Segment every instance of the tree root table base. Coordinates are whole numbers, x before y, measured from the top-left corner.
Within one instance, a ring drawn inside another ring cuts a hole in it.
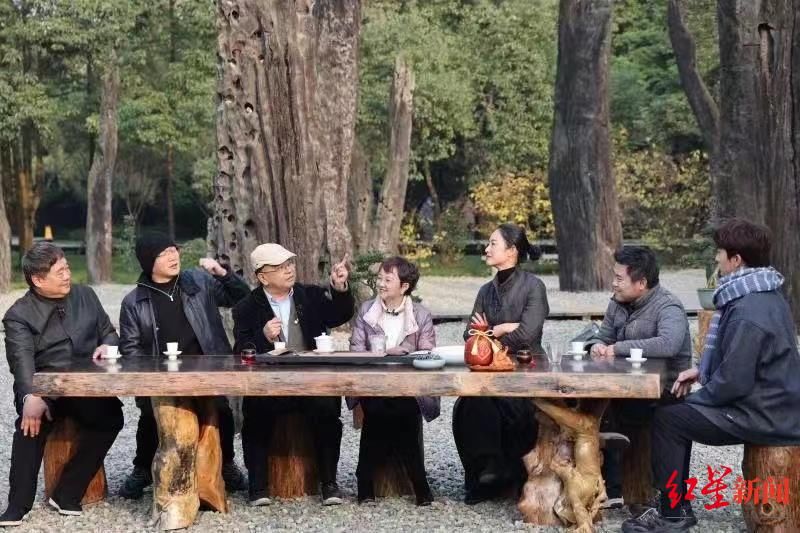
[[[153,498],[152,523],[164,530],[182,529],[192,525],[202,502],[207,507],[218,512],[228,512],[228,507],[222,475],[222,463],[218,415],[212,399],[183,397],[153,397],[151,401],[158,428],[159,444],[153,463]]]
[[[599,432],[600,420],[607,405],[608,400],[581,400],[576,408],[569,407],[562,401],[533,399],[538,411],[536,415],[539,425],[536,447],[522,459],[529,474],[518,507],[526,522],[541,525],[570,525],[575,532],[586,533],[594,532],[593,523],[600,518],[600,504],[607,499],[604,482],[601,473],[602,457],[600,451]]]

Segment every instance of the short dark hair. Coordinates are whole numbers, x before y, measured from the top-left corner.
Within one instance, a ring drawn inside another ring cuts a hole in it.
[[[614,259],[617,263],[626,266],[627,272],[632,281],[639,281],[645,279],[647,283],[647,287],[651,289],[655,287],[659,284],[659,267],[657,259],[654,253],[649,247],[641,246],[626,246],[615,252]]]
[[[717,248],[725,250],[729,257],[739,255],[746,266],[751,267],[764,267],[770,265],[771,233],[766,226],[754,223],[741,218],[730,218],[715,228],[713,232],[713,240]]]
[[[386,259],[381,263],[379,271],[381,270],[387,273],[391,273],[394,268],[401,283],[408,283],[409,286],[404,295],[409,295],[415,289],[420,276],[418,268],[406,259],[400,256],[394,256]]]
[[[49,242],[37,242],[23,255],[21,263],[22,270],[26,281],[29,287],[33,289],[35,286],[32,280],[33,276],[46,276],[54,264],[59,260],[64,257],[64,253],[61,248]]]
[[[535,261],[539,259],[541,255],[541,249],[537,246],[529,244],[524,228],[515,224],[509,223],[504,223],[497,228],[508,247],[514,246],[518,252],[518,264],[528,259]]]

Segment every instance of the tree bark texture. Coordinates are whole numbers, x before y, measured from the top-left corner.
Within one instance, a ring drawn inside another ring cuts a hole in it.
[[[390,137],[389,148],[389,161],[387,174],[384,180],[377,208],[371,241],[371,248],[388,254],[397,252],[399,234],[402,221],[408,178],[413,111],[414,74],[410,66],[399,56],[395,62],[393,81],[390,95],[389,116]]]
[[[113,53],[103,78],[100,111],[98,140],[88,177],[87,192],[86,251],[88,276],[91,284],[110,283],[112,274],[112,185],[118,147],[118,127],[117,112],[119,97],[119,69],[116,63],[116,57]]]
[[[298,281],[313,282],[318,280],[320,259],[330,254],[335,262],[351,249],[352,241],[346,222],[347,191],[354,137],[357,90],[357,63],[361,8],[360,0],[281,1],[275,0],[217,1],[218,77],[217,134],[218,173],[215,179],[215,211],[209,225],[209,240],[219,257],[238,271],[249,272],[249,253],[261,242],[278,242],[297,253]]]
[[[152,402],[158,430],[159,445],[153,461],[153,496],[152,521],[164,530],[180,529],[188,527],[193,523],[202,501],[214,510],[227,513],[227,504],[221,472],[222,462],[216,411],[207,399],[178,397],[152,397]]]
[[[610,45],[611,0],[561,0],[559,16],[559,49],[556,80],[554,123],[550,149],[549,180],[559,258],[559,281],[561,290],[572,291],[607,290],[610,286],[610,272],[613,266],[613,253],[621,244],[622,232],[615,186],[610,163],[608,68]]]
[[[800,447],[758,446],[745,444],[742,471],[744,480],[757,481],[751,500],[742,503],[742,512],[749,532],[768,533],[785,533],[796,532],[800,523],[800,467]],[[775,493],[768,490],[770,480]],[[781,484],[784,479],[788,479],[788,485]]]
[[[669,0],[668,5],[667,19],[669,34],[675,56],[681,83],[702,135],[708,151],[712,188],[711,211],[711,220],[715,222],[719,220],[720,207],[717,201],[723,194],[728,194],[728,190],[721,190],[718,165],[719,161],[720,122],[719,109],[697,68],[695,41],[684,20],[682,0]]]
[[[354,147],[351,168],[351,177],[349,181],[348,206],[348,216],[350,231],[352,237],[354,252],[359,255],[369,251],[369,242],[372,226],[374,207],[374,190],[371,176],[369,170],[369,161],[360,144],[356,140]]]
[[[16,182],[17,229],[20,253],[24,253],[33,246],[35,219],[44,183],[44,168],[41,160],[38,136],[33,125],[27,124],[21,128],[19,143],[12,143],[12,165],[15,170]]]
[[[65,418],[58,421],[47,438],[43,459],[45,490],[45,494],[48,498],[57,486],[65,466],[77,452],[77,446],[79,439],[79,434],[77,426],[70,418]],[[107,496],[107,482],[104,467],[101,466],[89,484],[81,500],[81,505],[88,505],[102,501]]]
[[[10,160],[8,151],[6,145],[0,143],[0,294],[9,291],[11,282],[12,271],[11,236],[11,232],[5,198],[8,191],[5,190],[5,186],[8,181],[7,176],[10,171]]]
[[[269,493],[271,497],[286,498],[294,498],[317,494],[319,490],[319,479],[313,440],[307,417],[301,414],[286,414],[276,419],[272,438],[269,445],[268,464]]]

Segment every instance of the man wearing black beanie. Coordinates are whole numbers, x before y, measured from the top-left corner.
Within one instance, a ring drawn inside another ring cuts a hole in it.
[[[249,293],[249,288],[242,278],[221,266],[215,259],[200,258],[200,269],[180,271],[181,264],[179,248],[172,239],[160,232],[142,235],[136,242],[135,253],[142,269],[137,285],[123,300],[120,313],[120,352],[129,356],[159,356],[167,350],[167,343],[176,342],[184,355],[219,355],[232,353],[218,308],[231,307]],[[141,497],[145,488],[152,483],[151,465],[158,445],[157,428],[149,397],[136,397],[136,403],[141,412],[136,434],[137,448],[133,462],[134,468],[119,491],[122,497],[135,499]],[[232,412],[225,397],[214,397],[219,413],[221,446],[223,459],[223,477],[228,491],[244,490],[247,486],[246,478],[234,463],[234,425]]]

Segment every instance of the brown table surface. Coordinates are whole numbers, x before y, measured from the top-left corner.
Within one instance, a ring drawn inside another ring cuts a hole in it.
[[[438,370],[418,370],[409,365],[296,365],[242,364],[239,356],[182,356],[178,367],[170,369],[163,359],[147,357],[123,357],[116,363],[78,359],[64,367],[34,373],[33,393],[48,396],[192,396],[223,395],[284,396],[420,396],[487,396],[573,398],[658,398],[666,379],[667,367],[665,360],[648,359],[637,372],[622,358],[612,363],[593,363],[586,356],[581,364],[565,358],[559,369],[553,369],[545,359],[534,358],[535,366],[519,367],[513,372],[474,372],[463,366],[448,366]]]

